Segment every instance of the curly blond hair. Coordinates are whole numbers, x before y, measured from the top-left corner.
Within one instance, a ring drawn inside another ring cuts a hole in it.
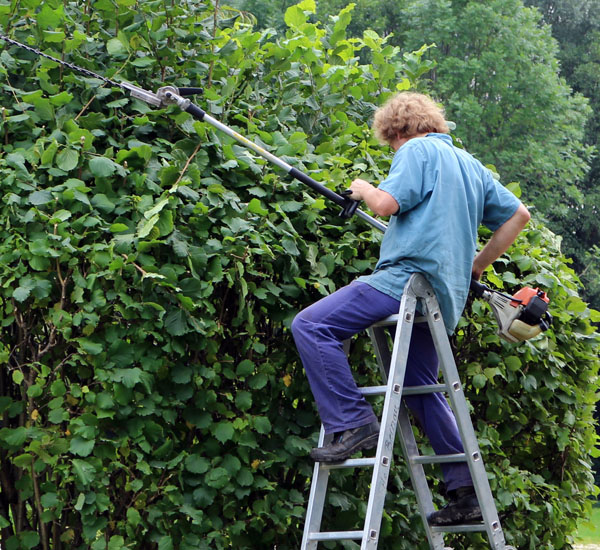
[[[374,117],[373,128],[375,135],[380,142],[391,143],[396,137],[405,138],[410,138],[416,135],[429,132],[448,133],[449,129],[444,117],[444,111],[429,97],[420,93],[408,92],[401,92],[390,99],[381,107],[377,110]]]

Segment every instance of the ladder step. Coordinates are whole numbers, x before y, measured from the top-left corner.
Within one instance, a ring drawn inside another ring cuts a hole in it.
[[[381,385],[379,386],[371,386],[359,388],[359,392],[360,391],[362,395],[370,396],[371,395],[385,395],[387,389],[387,385]]]
[[[320,463],[320,468],[324,470],[329,470],[346,468],[357,467],[374,466],[376,461],[375,456],[370,458],[366,458],[348,459],[342,462],[336,463]]]
[[[444,384],[430,384],[432,385],[414,386],[405,386],[402,390],[402,396],[420,395],[448,391],[448,387]],[[359,388],[360,393],[365,396],[382,395],[386,395],[387,385],[381,385],[379,386],[371,386]]]
[[[458,454],[438,455],[425,455],[411,456],[410,461],[415,464],[434,464],[462,462],[466,462],[467,458],[465,453],[456,453]]]
[[[486,526],[483,523],[479,524],[469,524],[465,525],[445,526],[431,526],[430,528],[433,533],[450,533],[473,532],[482,532],[486,531]]]
[[[377,322],[372,325],[374,327],[383,326],[387,326],[396,325],[398,321],[399,317],[399,314],[393,314]]]
[[[442,392],[449,390],[445,384],[430,384],[432,385],[416,386],[405,386],[402,392],[402,396],[419,395]]]
[[[352,539],[359,540],[363,538],[364,531],[354,531],[322,532],[310,533],[307,540],[316,541],[321,541],[344,540]]]
[[[377,322],[372,325],[373,327],[388,326],[396,325],[400,316],[397,314],[393,314]],[[417,315],[413,317],[413,323],[422,323],[427,321],[426,317],[421,315]]]

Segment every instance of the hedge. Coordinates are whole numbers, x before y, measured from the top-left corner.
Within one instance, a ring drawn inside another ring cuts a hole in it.
[[[333,207],[229,139],[174,107],[158,109],[17,47],[5,45],[0,55],[2,82],[0,134],[0,414],[0,525],[3,549],[286,549],[299,548],[312,465],[306,453],[316,441],[319,419],[289,332],[290,321],[301,308],[374,267],[380,235],[358,219],[342,220]],[[426,89],[424,50],[404,53],[370,30],[360,39],[345,38],[352,5],[325,23],[311,23],[312,0],[287,9],[285,35],[254,31],[249,15],[206,2],[91,0],[87,3],[32,0],[0,4],[3,33],[112,79],[123,79],[153,91],[164,85],[205,87],[197,102],[211,114],[334,189],[346,186],[352,176],[365,173],[375,182],[385,174],[391,154],[373,140],[368,124],[375,107],[398,89]],[[509,293],[526,283],[548,291],[555,320],[552,330],[524,345],[500,342],[488,307],[477,300],[468,306],[453,342],[509,543],[522,548],[560,548],[571,545],[576,524],[589,508],[588,497],[596,492],[589,463],[596,443],[592,414],[598,388],[598,335],[592,324],[600,319],[579,297],[579,281],[560,251],[560,238],[534,222],[513,247],[485,273],[486,282]],[[392,471],[381,548],[427,547],[406,472],[400,459]],[[336,477],[325,521],[345,530],[361,522],[370,479],[342,473]],[[377,374],[368,341],[358,338],[350,355],[361,383],[374,383]],[[487,546],[480,537],[456,537],[454,545]],[[358,54],[367,51],[372,62],[362,65]]]

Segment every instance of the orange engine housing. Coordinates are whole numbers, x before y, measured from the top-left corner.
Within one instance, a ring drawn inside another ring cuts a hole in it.
[[[521,305],[526,306],[532,298],[536,296],[538,297],[547,303],[549,303],[549,300],[545,292],[539,290],[538,288],[524,287],[517,292],[512,296],[513,300],[510,304],[514,307]]]

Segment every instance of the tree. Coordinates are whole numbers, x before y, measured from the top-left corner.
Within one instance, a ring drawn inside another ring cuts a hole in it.
[[[487,162],[494,162],[503,178],[522,182],[526,199],[535,202],[542,214],[566,216],[573,201],[581,199],[581,191],[577,186],[585,174],[590,150],[583,145],[583,129],[589,110],[582,95],[572,93],[565,81],[558,76],[557,47],[551,36],[549,27],[540,26],[538,11],[524,8],[520,0],[489,2],[433,2],[419,0],[408,4],[403,14],[406,29],[401,38],[409,48],[422,41],[424,35],[438,47],[429,51],[436,62],[433,88],[445,105],[450,118],[457,123],[456,135],[471,145],[471,150]]]
[[[285,32],[286,27],[284,16],[286,9],[295,3],[293,0],[233,0],[227,3],[236,8],[252,14],[256,19],[257,27],[263,29],[268,28],[272,28],[280,32]]]
[[[571,0],[563,2],[553,2],[546,0],[527,1],[529,5],[537,6],[541,12],[545,23],[551,26],[553,35],[560,45],[558,56],[561,63],[561,72],[573,89],[589,99],[592,112],[586,126],[585,142],[595,148],[595,154],[591,164],[591,169],[581,185],[583,199],[580,203],[573,205],[572,214],[569,218],[570,227],[565,236],[565,249],[572,253],[576,270],[580,273],[584,286],[584,295],[593,304],[600,304],[600,250],[598,246],[600,239],[600,225],[598,221],[600,213],[600,142],[598,138],[600,130],[600,15],[598,0]],[[595,460],[596,483],[600,485],[600,456]],[[596,413],[597,421],[600,417],[600,405]]]
[[[571,0],[563,2],[553,2],[546,0],[527,1],[527,4],[538,7],[545,23],[551,26],[552,34],[561,46],[558,53],[561,73],[574,90],[589,99],[592,113],[585,127],[585,143],[595,148],[590,170],[579,186],[581,190],[581,198],[570,203],[570,214],[564,219],[565,248],[573,257],[576,270],[580,273],[585,286],[585,296],[593,304],[600,304],[600,259],[596,245],[600,240],[600,229],[597,221],[600,213],[600,162],[598,151],[600,144],[598,138],[600,127],[600,10],[600,3],[596,0]]]
[[[3,119],[0,129],[0,415],[0,525],[3,549],[152,549],[298,548],[303,523],[307,482],[313,468],[305,455],[317,438],[318,418],[288,330],[295,311],[374,266],[379,236],[357,220],[341,221],[336,211],[223,135],[173,106],[157,109],[18,47],[5,45],[1,55]],[[8,35],[95,72],[155,90],[164,85],[205,87],[198,101],[205,110],[332,187],[345,183],[349,173],[367,171],[376,180],[386,171],[391,157],[373,139],[367,124],[376,105],[398,89],[414,87],[420,56],[392,46],[374,32],[348,40],[349,8],[324,25],[309,22],[316,9],[310,0],[286,10],[287,32],[275,40],[271,31],[256,31],[234,12],[202,3],[140,3],[99,0],[86,4],[49,0],[0,6]],[[474,303],[455,336],[484,448],[510,541],[520,546],[562,546],[568,543],[594,489],[588,460],[595,441],[591,417],[598,384],[598,338],[591,324],[599,318],[577,295],[578,280],[558,250],[557,238],[537,223],[486,276],[489,283],[507,290],[519,280],[551,292],[555,329],[520,347],[501,343],[483,305]],[[384,541],[404,550],[423,541],[406,472],[399,462],[391,475],[392,498],[383,524]],[[349,529],[361,514],[369,480],[340,475],[326,519]],[[358,339],[351,354],[363,385],[375,383],[373,357],[363,339]],[[361,49],[371,49],[369,66],[356,61]]]

